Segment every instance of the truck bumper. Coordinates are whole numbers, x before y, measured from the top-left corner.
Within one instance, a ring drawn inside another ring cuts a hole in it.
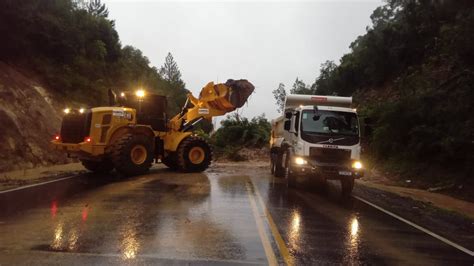
[[[302,165],[292,165],[292,172],[297,175],[301,175],[314,177],[328,179],[338,179],[353,178],[357,179],[363,177],[365,173],[363,169],[354,169],[344,164],[325,163],[313,162],[308,162],[308,164]]]
[[[74,143],[63,143],[59,141],[55,140],[53,140],[50,145],[52,149],[64,152],[68,154],[75,155],[79,157],[88,157],[99,156],[103,154],[104,152],[104,146],[100,145],[92,145],[94,144],[88,142]]]

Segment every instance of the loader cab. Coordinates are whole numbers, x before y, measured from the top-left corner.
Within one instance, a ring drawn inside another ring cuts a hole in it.
[[[166,96],[148,93],[138,94],[135,92],[121,92],[117,99],[117,105],[132,108],[136,110],[137,122],[139,124],[145,125],[149,125],[156,131],[167,131],[167,121],[168,119],[166,111],[167,109],[167,100]]]

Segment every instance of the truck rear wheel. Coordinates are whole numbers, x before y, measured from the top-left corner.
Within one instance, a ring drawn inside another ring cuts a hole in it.
[[[341,184],[341,196],[345,198],[350,197],[351,194],[354,186],[354,178],[345,178],[340,180]]]
[[[137,175],[146,173],[149,169],[153,161],[153,143],[152,139],[144,135],[125,134],[113,144],[111,155],[113,163],[117,171],[127,176]]]
[[[283,154],[280,152],[279,152],[275,154],[275,160],[274,165],[275,163],[274,176],[277,177],[285,177],[285,169],[283,166]]]
[[[197,137],[192,136],[185,139],[181,142],[178,148],[177,153],[177,161],[179,170],[186,172],[202,172],[208,168],[212,160],[212,150],[208,143],[204,139]]]
[[[88,160],[84,159],[80,161],[84,167],[90,171],[94,172],[95,173],[106,174],[113,170],[114,166],[112,162],[108,159],[104,159],[99,161]]]
[[[272,156],[270,163],[270,170],[272,175],[276,174],[275,173],[275,162],[273,157]]]

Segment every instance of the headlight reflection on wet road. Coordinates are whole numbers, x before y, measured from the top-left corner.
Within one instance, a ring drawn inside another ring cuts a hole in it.
[[[289,240],[291,248],[292,249],[297,249],[299,248],[298,241],[299,243],[300,233],[301,219],[300,214],[298,210],[293,210],[291,218],[291,225],[289,235]]]
[[[123,235],[122,246],[122,258],[127,260],[130,259],[134,259],[137,255],[139,247],[139,242],[137,241],[136,232],[133,228],[130,228],[125,231]]]
[[[358,234],[359,229],[359,225],[358,221],[356,217],[354,217],[351,222],[351,239],[356,239]]]
[[[359,255],[360,233],[360,226],[358,218],[355,216],[349,219],[348,228],[346,247],[347,247],[347,254],[345,257],[346,262],[350,262],[351,264],[356,263],[356,265],[359,260]]]
[[[53,250],[57,250],[61,249],[62,242],[63,236],[63,223],[61,222],[59,222],[56,227],[54,231],[54,239],[52,245],[51,243],[51,247]]]
[[[68,242],[68,249],[71,250],[75,250],[77,246],[78,238],[79,240],[79,235],[76,228],[75,228],[71,230],[70,235]]]
[[[57,217],[58,211],[58,205],[57,201],[53,201],[50,208],[51,212],[51,216],[53,220],[53,237],[52,241],[50,245],[50,249],[60,251],[72,251],[77,250],[80,238],[83,233],[85,224],[88,216],[89,210],[88,206],[83,207],[81,213],[81,220],[77,220],[65,221],[64,218]]]

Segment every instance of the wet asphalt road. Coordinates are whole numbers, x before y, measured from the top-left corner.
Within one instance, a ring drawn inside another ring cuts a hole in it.
[[[148,175],[125,179],[112,178],[106,182],[96,182],[97,176],[90,178],[91,185],[87,189],[71,196],[42,203],[36,207],[20,213],[0,218],[0,265],[31,264],[70,264],[74,265],[105,264],[201,264],[205,265],[238,264],[294,264],[299,265],[332,264],[354,264],[397,265],[401,264],[432,265],[473,265],[473,258],[357,200],[340,200],[337,191],[330,189],[323,193],[315,193],[313,188],[288,189],[282,180],[273,178],[266,168],[242,164],[230,165],[218,164],[204,173],[192,174],[175,173],[163,168],[153,168]]]

